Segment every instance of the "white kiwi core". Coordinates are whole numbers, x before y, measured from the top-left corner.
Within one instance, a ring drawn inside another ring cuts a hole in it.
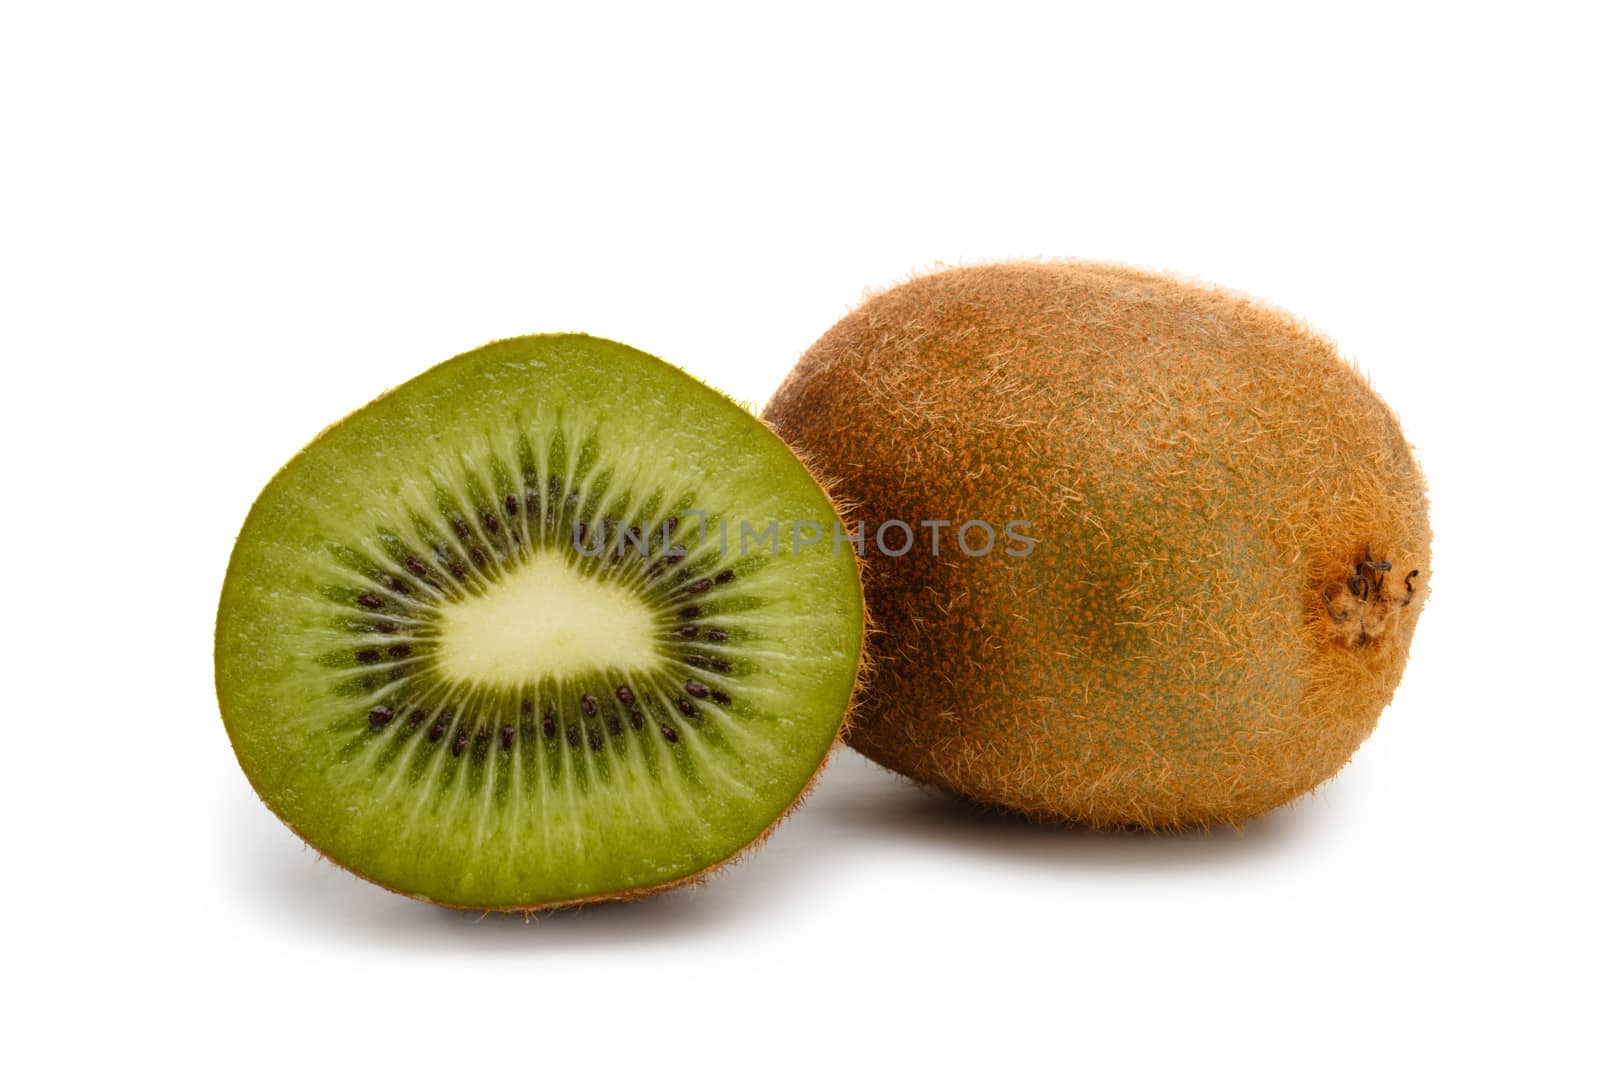
[[[484,594],[441,606],[439,622],[440,637],[436,665],[446,677],[459,682],[515,687],[594,672],[646,670],[659,663],[655,631],[659,625],[653,614],[631,591],[583,575],[561,554],[545,552],[506,575]]]

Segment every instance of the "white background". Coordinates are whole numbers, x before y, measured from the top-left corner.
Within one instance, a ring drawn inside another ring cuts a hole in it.
[[[1224,13],[1122,5],[785,5],[643,11],[277,4],[14,4],[0,18],[0,336],[5,402],[5,974],[5,1059],[290,1062],[835,1062],[1047,1059],[1066,1062],[1578,1061],[1596,1056],[1594,545],[1596,210],[1594,33],[1575,6],[1268,5]],[[933,265],[1042,254],[1110,259],[1219,281],[1284,305],[1334,337],[1398,411],[1432,483],[1435,587],[1395,704],[1349,768],[1312,798],[1233,834],[1111,837],[1004,822],[925,793],[846,752],[766,849],[702,889],[537,920],[456,914],[387,894],[317,861],[257,802],[231,756],[212,693],[210,627],[232,538],[258,488],[321,426],[445,357],[503,335],[576,328],[636,344],[756,404],[861,293]]]

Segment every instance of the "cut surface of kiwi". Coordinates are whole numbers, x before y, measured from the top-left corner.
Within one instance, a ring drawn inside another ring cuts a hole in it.
[[[832,528],[837,517],[826,495],[786,446],[747,411],[673,367],[629,347],[582,335],[541,335],[498,342],[436,366],[325,431],[276,475],[251,508],[230,560],[216,630],[216,677],[223,720],[242,768],[267,805],[314,848],[363,877],[403,893],[458,907],[522,909],[646,894],[698,876],[761,838],[800,797],[828,754],[847,711],[861,649],[863,611],[854,553],[789,531]]]

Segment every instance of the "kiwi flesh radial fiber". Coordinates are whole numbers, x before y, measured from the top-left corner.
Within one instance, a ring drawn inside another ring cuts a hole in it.
[[[440,364],[327,429],[275,476],[251,508],[229,564],[216,629],[216,679],[223,719],[243,771],[270,809],[323,855],[386,888],[451,906],[516,910],[646,894],[694,878],[756,842],[795,804],[823,763],[846,714],[862,647],[863,609],[855,555],[823,543],[796,549],[791,524],[834,525],[831,501],[786,446],[749,412],[667,364],[617,343],[575,334],[503,340]]]
[[[811,347],[776,394],[764,416],[855,509],[869,532],[886,521],[951,523],[937,557],[925,535],[903,556],[867,554],[866,579],[874,669],[852,721],[848,742],[887,767],[985,802],[1046,819],[1153,828],[1239,822],[1298,796],[1336,772],[1369,734],[1399,681],[1429,582],[1430,531],[1424,480],[1394,415],[1330,344],[1284,314],[1235,294],[1116,266],[1055,262],[987,265],[926,275],[870,298]],[[1033,551],[1009,539],[982,557],[960,551],[951,535],[966,521],[1026,522]]]

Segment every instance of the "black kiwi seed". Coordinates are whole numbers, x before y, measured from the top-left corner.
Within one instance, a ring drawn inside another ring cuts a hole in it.
[[[709,590],[712,585],[711,579],[706,579],[702,578],[691,583],[687,588],[690,593],[697,594],[703,593]]]
[[[714,579],[716,584],[724,584],[734,579],[736,573],[732,570],[728,569],[717,574]]]
[[[384,633],[392,633],[396,632],[397,628],[395,624],[387,620],[380,620],[373,625],[373,629],[377,632]]]
[[[378,662],[381,658],[381,653],[375,649],[368,648],[358,650],[355,655],[356,660],[361,663],[368,664]]]
[[[706,639],[713,642],[725,642],[728,636],[725,631],[713,629],[706,631],[705,636]]]
[[[581,697],[580,702],[583,714],[587,717],[593,718],[597,713],[598,707],[596,699],[590,695],[586,694]]]
[[[442,739],[446,729],[446,724],[443,716],[433,724],[427,735],[429,742],[437,742]]]
[[[411,646],[404,644],[397,644],[390,647],[389,654],[392,659],[401,660],[408,658],[411,654]]]
[[[400,577],[392,575],[386,575],[384,581],[388,588],[395,592],[402,594],[409,594],[411,591],[411,586]]]
[[[698,635],[698,628],[693,625],[683,625],[678,628],[676,632],[679,637],[686,638],[692,638]]]
[[[727,693],[715,689],[711,689],[709,695],[712,700],[722,706],[727,706],[731,704],[731,698]]]
[[[514,494],[508,494],[504,500],[504,504],[505,512],[509,518],[518,515],[519,505],[518,497]]]
[[[410,572],[419,577],[424,577],[428,574],[426,565],[421,561],[414,557],[408,557],[405,561],[405,566]]]
[[[679,711],[687,717],[694,718],[699,714],[698,710],[692,702],[686,698],[680,696],[676,702]]]
[[[687,679],[684,684],[685,691],[691,696],[698,698],[702,698],[707,696],[709,692],[708,688],[697,680],[693,679]]]
[[[680,545],[673,545],[668,548],[651,564],[646,573],[652,577],[675,566],[684,560],[688,554],[687,549]]]
[[[551,715],[547,713],[542,722],[542,730],[543,734],[546,739],[554,739],[556,732],[556,724],[554,719]]]
[[[395,709],[382,704],[371,709],[368,718],[372,728],[380,728],[392,721],[396,713]]]
[[[622,732],[622,723],[616,714],[608,714],[606,721],[609,732],[614,736],[620,736]]]
[[[679,611],[679,616],[686,619],[693,619],[700,615],[701,609],[695,605],[690,605],[683,608]]]
[[[603,740],[601,735],[597,730],[591,729],[587,731],[587,738],[590,748],[597,753],[602,752]]]
[[[363,607],[374,610],[381,609],[384,605],[384,601],[375,594],[365,593],[357,597],[357,603]]]
[[[500,731],[500,740],[502,749],[508,751],[512,748],[515,738],[515,728],[509,725],[504,725]]]
[[[462,730],[457,736],[452,746],[452,754],[459,757],[464,752],[467,747],[469,742],[467,733]]]
[[[580,732],[576,723],[570,723],[567,728],[566,735],[569,745],[576,748],[580,743]]]
[[[663,737],[670,743],[676,743],[679,739],[677,732],[669,724],[661,724],[660,731]]]
[[[630,712],[629,720],[632,726],[635,730],[642,729],[644,725],[644,715],[636,708]]]
[[[627,685],[617,687],[615,694],[619,703],[626,707],[631,707],[634,703],[636,698],[634,694]]]
[[[412,711],[407,719],[407,724],[412,727],[418,726],[427,718],[427,713],[425,709],[418,708]]]

